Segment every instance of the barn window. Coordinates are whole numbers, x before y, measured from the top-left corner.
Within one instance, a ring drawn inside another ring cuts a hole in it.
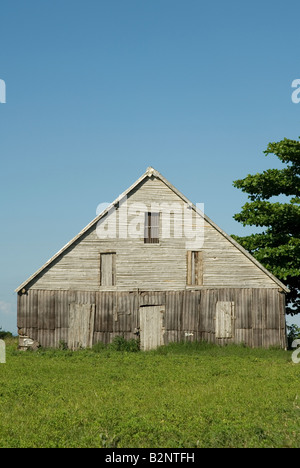
[[[144,243],[150,244],[159,243],[159,222],[160,216],[159,212],[147,212],[145,213],[144,234]]]
[[[101,253],[100,256],[100,285],[103,286],[115,286],[116,284],[116,253],[108,252],[110,253]]]
[[[203,252],[201,251],[188,251],[187,254],[187,285],[192,286],[199,286],[203,285]]]

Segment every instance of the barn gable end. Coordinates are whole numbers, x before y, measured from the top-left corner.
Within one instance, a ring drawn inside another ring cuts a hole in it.
[[[153,309],[151,317],[162,317],[154,326],[167,326],[166,332],[159,337],[167,342],[191,336],[195,339],[216,339],[228,341],[244,341],[250,344],[268,342],[284,344],[284,305],[281,294],[289,290],[176,189],[160,173],[149,167],[146,173],[39,270],[16,289],[19,295],[19,327],[22,334],[40,342],[48,341],[57,345],[58,335],[65,336],[68,344],[77,336],[73,325],[72,338],[68,337],[70,332],[69,315],[73,312],[73,324],[80,323],[80,303],[85,315],[93,317],[93,324],[86,328],[88,337],[83,340],[91,344],[98,340],[110,341],[117,332],[132,337],[146,311],[139,307],[163,307],[164,320],[157,309]],[[255,292],[260,290],[266,307],[259,323],[256,300],[261,299]],[[147,234],[150,222],[155,234],[154,242]],[[268,323],[269,337],[263,339],[266,319]],[[203,236],[194,240],[198,226]],[[222,322],[222,311],[226,311],[226,321]],[[145,305],[142,300],[143,294],[149,299]],[[274,305],[273,313],[269,308],[269,303]]]

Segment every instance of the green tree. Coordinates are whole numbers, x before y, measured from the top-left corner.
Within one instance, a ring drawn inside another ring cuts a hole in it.
[[[291,324],[293,325],[287,326],[288,334],[287,339],[288,337],[288,348],[290,349],[292,348],[292,344],[294,340],[300,339],[300,327],[295,324]]]
[[[266,156],[273,154],[285,165],[280,169],[270,169],[254,175],[249,175],[243,179],[234,181],[233,185],[237,188],[248,194],[248,201],[242,208],[241,212],[234,215],[234,219],[246,226],[256,226],[262,228],[262,232],[243,237],[232,236],[263,265],[289,288],[290,292],[287,297],[286,313],[294,315],[300,312],[300,141],[285,139],[276,143],[270,143],[264,152]],[[282,201],[275,197],[285,194],[286,200]]]

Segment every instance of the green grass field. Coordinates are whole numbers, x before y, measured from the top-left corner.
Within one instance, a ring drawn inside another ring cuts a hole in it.
[[[63,350],[40,350],[36,352],[19,352],[15,341],[10,339],[7,343],[7,363],[0,365],[0,447],[85,447],[184,448],[207,447],[300,447],[300,364],[294,364],[291,359],[291,353],[280,350],[260,350],[237,346],[219,347],[202,343],[175,344],[150,352],[129,352],[97,347],[93,350],[82,350],[75,352]]]

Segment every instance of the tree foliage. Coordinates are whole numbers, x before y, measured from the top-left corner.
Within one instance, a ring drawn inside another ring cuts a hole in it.
[[[287,299],[287,313],[295,314],[300,312],[300,141],[285,139],[276,143],[270,143],[264,152],[266,156],[273,154],[286,166],[281,169],[270,169],[254,175],[248,175],[246,178],[234,181],[234,186],[248,194],[249,201],[243,206],[241,212],[234,215],[234,219],[246,226],[255,226],[263,228],[262,232],[243,237],[233,236],[238,242],[272,273],[291,289]],[[285,195],[287,199],[282,202],[272,198],[281,195]]]

